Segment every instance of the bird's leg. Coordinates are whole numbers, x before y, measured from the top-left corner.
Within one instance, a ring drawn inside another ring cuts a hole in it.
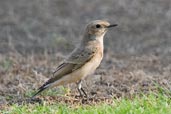
[[[81,79],[77,84],[77,88],[81,98],[82,96],[83,98],[82,92],[85,96],[86,98],[87,96],[87,95],[85,91],[84,90],[81,85],[82,81]]]
[[[79,96],[82,97],[83,96],[81,90],[81,79],[77,84],[77,90],[78,88]]]
[[[81,88],[81,90],[84,94],[86,98],[87,96],[87,95],[83,88]]]

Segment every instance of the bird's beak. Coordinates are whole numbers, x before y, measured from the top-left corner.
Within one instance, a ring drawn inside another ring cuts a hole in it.
[[[116,24],[113,24],[108,26],[106,27],[108,28],[119,26]]]

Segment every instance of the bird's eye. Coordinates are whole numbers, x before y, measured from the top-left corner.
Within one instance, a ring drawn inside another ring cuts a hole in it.
[[[98,24],[97,23],[96,28],[100,28],[102,26]]]

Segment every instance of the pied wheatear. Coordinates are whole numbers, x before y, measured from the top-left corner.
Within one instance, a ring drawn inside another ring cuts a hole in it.
[[[82,40],[79,46],[64,60],[62,64],[58,66],[56,70],[53,74],[53,77],[51,78],[39,88],[38,87],[38,92],[34,94],[32,98],[44,90],[48,88],[51,88],[55,86],[64,85],[71,83],[76,82],[78,86],[78,90],[80,94],[81,97],[84,94],[86,97],[87,95],[81,86],[81,80],[82,80],[88,75],[93,73],[100,64],[103,57],[103,39],[105,34],[109,28],[117,26],[117,24],[112,24],[112,26],[109,22],[102,20],[97,20],[90,22],[86,27],[86,28],[84,32]]]

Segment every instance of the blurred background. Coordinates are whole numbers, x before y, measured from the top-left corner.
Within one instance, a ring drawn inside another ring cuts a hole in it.
[[[171,0],[103,0],[74,0],[70,1],[66,0],[0,0],[0,53],[4,54],[10,52],[15,52],[23,54],[34,53],[40,53],[49,52],[47,53],[67,52],[72,51],[75,46],[80,40],[86,24],[93,20],[99,19],[103,19],[107,20],[111,23],[116,23],[120,26],[109,31],[106,36],[105,41],[105,50],[109,50],[113,53],[119,55],[121,54],[130,55],[153,54],[158,55],[171,55]]]

